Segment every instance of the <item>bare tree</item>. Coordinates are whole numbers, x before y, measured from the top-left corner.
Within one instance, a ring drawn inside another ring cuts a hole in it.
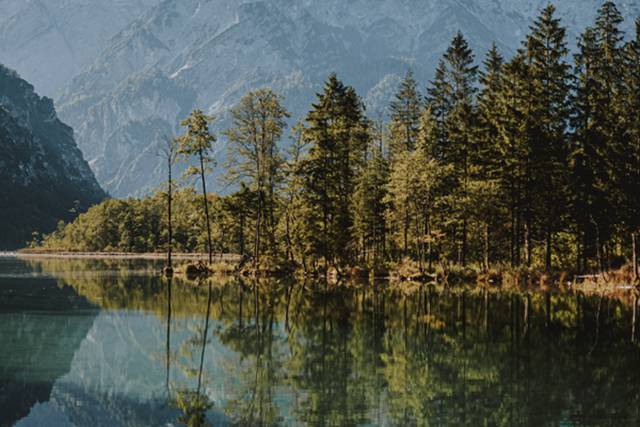
[[[167,201],[167,217],[168,231],[167,254],[167,264],[165,268],[165,274],[169,275],[173,274],[172,257],[173,230],[172,225],[172,212],[173,190],[174,186],[173,181],[173,165],[177,159],[178,149],[178,141],[174,138],[166,135],[161,138],[161,146],[159,150],[159,153],[166,163],[168,180],[167,178],[167,189],[166,193]]]

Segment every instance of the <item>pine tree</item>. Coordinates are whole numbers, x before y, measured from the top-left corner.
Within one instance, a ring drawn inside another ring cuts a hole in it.
[[[445,120],[451,111],[452,105],[451,95],[453,90],[450,82],[447,77],[447,66],[445,60],[441,59],[436,67],[434,79],[430,83],[427,93],[426,103],[431,108],[433,116],[435,117],[437,125],[437,142],[432,148],[433,154],[437,160],[442,161],[445,155],[443,151],[446,146],[446,139]]]
[[[412,151],[415,147],[419,129],[419,123],[422,103],[412,71],[410,69],[401,83],[390,106],[390,126],[391,145],[390,149],[393,157],[394,154],[403,151]]]
[[[353,258],[354,240],[352,232],[353,219],[351,209],[356,173],[362,164],[367,141],[367,126],[363,115],[361,102],[353,89],[345,86],[333,73],[326,82],[323,93],[317,95],[319,99],[307,116],[307,125],[304,134],[310,146],[309,155],[303,162],[300,170],[304,179],[304,195],[306,205],[313,208],[306,211],[309,216],[306,220],[309,228],[310,244],[316,257],[323,259],[325,267],[334,267],[339,268],[349,264]]]
[[[620,223],[621,202],[624,198],[620,190],[627,179],[619,166],[624,162],[624,141],[621,121],[624,116],[623,86],[624,52],[622,43],[623,35],[619,28],[622,18],[613,2],[605,2],[598,12],[595,25],[584,32],[579,43],[580,50],[575,59],[576,86],[572,103],[573,111],[574,145],[572,157],[574,193],[573,209],[581,241],[581,268],[587,268],[587,258],[595,256],[600,269],[606,268],[607,249],[615,233],[616,224]]]
[[[489,267],[492,235],[492,228],[498,228],[500,220],[498,214],[501,203],[498,196],[507,189],[500,186],[500,174],[501,162],[499,143],[500,136],[499,123],[501,119],[499,105],[502,85],[504,60],[494,43],[488,53],[484,63],[484,68],[480,75],[481,90],[478,96],[478,123],[477,144],[472,161],[473,165],[470,198],[475,218],[481,223],[483,242],[483,253],[482,262],[486,271]]]
[[[624,212],[626,227],[630,232],[632,243],[632,254],[631,258],[634,274],[636,281],[640,278],[638,263],[638,236],[640,231],[640,107],[640,17],[635,20],[635,36],[625,46],[625,64],[624,73],[625,81],[624,124],[624,148],[627,176],[623,183],[624,205]]]
[[[620,165],[624,164],[625,150],[623,133],[624,103],[624,47],[623,43],[624,35],[620,29],[623,19],[619,11],[613,2],[605,2],[598,12],[595,25],[598,53],[596,65],[596,78],[601,89],[598,93],[596,99],[597,112],[596,119],[603,136],[603,159],[606,165],[608,183],[606,192],[608,201],[606,205],[611,215],[605,219],[601,227],[600,252],[600,264],[602,269],[609,268],[613,242],[618,226],[623,220],[621,213],[625,211],[622,202],[624,198],[623,190],[627,177]]]
[[[569,66],[565,59],[568,52],[566,44],[566,31],[555,16],[555,6],[547,5],[536,20],[526,41],[527,57],[529,65],[532,91],[530,95],[532,131],[531,140],[531,161],[533,178],[538,184],[533,198],[537,211],[537,215],[545,243],[545,268],[550,271],[552,264],[552,244],[554,234],[561,230],[567,190],[567,164],[568,146],[566,132],[569,116]]]
[[[530,189],[532,181],[529,173],[530,143],[529,145],[530,127],[529,103],[530,96],[529,71],[523,51],[519,53],[503,66],[501,83],[497,103],[497,128],[500,136],[497,147],[502,164],[499,174],[500,186],[506,190],[508,201],[510,240],[509,249],[512,266],[520,265],[522,249],[524,247],[526,264],[530,264],[531,254],[530,239],[528,234],[530,219]]]
[[[401,83],[393,101],[390,106],[391,118],[389,126],[390,136],[390,156],[392,162],[403,153],[412,152],[415,148],[419,130],[419,125],[421,109],[421,102],[416,83],[413,77],[413,73],[409,70],[406,76]],[[403,256],[408,250],[408,243],[407,239],[409,223],[408,213],[406,210],[403,212],[404,218],[402,226],[403,230],[403,242],[402,246]]]
[[[438,228],[437,210],[441,210],[440,206],[447,191],[448,179],[452,174],[452,167],[445,165],[434,156],[433,148],[438,142],[438,125],[437,120],[430,108],[426,108],[421,115],[418,147],[414,155],[417,159],[419,176],[418,180],[420,187],[416,195],[417,205],[421,219],[417,228],[420,235],[418,257],[421,270],[423,270],[426,257],[428,271],[433,271],[433,262],[435,261],[434,246],[439,243],[442,234]]]
[[[599,224],[603,224],[608,213],[607,204],[607,190],[608,173],[604,155],[604,138],[599,127],[595,126],[598,107],[595,102],[601,88],[596,77],[596,66],[598,51],[594,28],[587,28],[580,38],[578,45],[579,52],[575,55],[574,80],[574,88],[572,100],[572,115],[571,122],[573,130],[572,147],[570,156],[572,177],[571,182],[572,191],[570,200],[572,215],[576,225],[577,240],[579,245],[577,266],[579,270],[587,269],[587,258],[594,256],[600,245],[595,242],[599,239]]]
[[[425,263],[428,262],[428,268],[431,269],[433,258],[433,244],[435,233],[433,229],[434,207],[437,201],[437,197],[443,189],[444,179],[447,175],[447,169],[431,156],[431,148],[435,144],[436,126],[435,119],[431,110],[427,109],[421,116],[421,121],[419,143],[415,151],[406,151],[399,154],[391,166],[390,174],[387,186],[387,195],[385,200],[390,206],[387,212],[387,218],[394,233],[396,243],[404,245],[406,241],[410,251],[403,251],[403,255],[407,256],[411,255],[418,261],[420,271],[424,271]],[[409,225],[408,229],[403,228],[407,220]]]
[[[468,223],[469,217],[468,190],[471,154],[477,120],[475,101],[477,68],[474,64],[474,55],[461,32],[457,32],[444,56],[441,64],[436,71],[436,78],[430,90],[429,104],[436,118],[442,125],[433,151],[437,160],[453,166],[452,187],[456,195],[451,198],[452,221],[451,222],[452,234],[458,236],[458,262],[463,265],[467,263],[468,241]]]
[[[484,68],[480,73],[480,78],[481,90],[478,96],[479,120],[483,131],[482,140],[482,145],[490,145],[491,141],[496,139],[498,134],[497,123],[499,120],[499,111],[497,110],[499,94],[502,84],[504,59],[494,42],[488,53],[483,64]]]
[[[362,173],[358,176],[354,196],[354,231],[360,242],[360,253],[362,262],[375,268],[381,267],[384,260],[385,242],[387,233],[385,219],[387,207],[385,200],[389,169],[388,162],[384,155],[381,145],[372,138],[369,146],[367,160]]]

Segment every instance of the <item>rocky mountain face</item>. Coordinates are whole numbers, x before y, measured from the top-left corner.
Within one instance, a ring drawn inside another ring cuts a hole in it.
[[[268,85],[284,95],[293,120],[302,117],[328,74],[334,70],[342,80],[356,88],[366,102],[369,114],[375,118],[384,115],[390,98],[408,68],[412,68],[423,88],[432,77],[435,65],[456,31],[462,30],[476,52],[478,63],[494,40],[507,57],[519,46],[531,22],[548,0],[321,0],[164,0],[151,5],[104,44],[96,42],[94,56],[70,81],[56,101],[62,118],[74,127],[78,143],[105,189],[116,197],[146,194],[159,184],[164,175],[157,147],[163,137],[178,132],[177,123],[193,108],[200,108],[218,117],[218,129],[224,128],[228,110],[246,91]],[[556,3],[571,42],[592,21],[602,0],[563,0]],[[620,0],[617,5],[627,18],[625,28],[630,29],[634,17],[640,15],[640,0]],[[105,16],[115,15],[121,2],[115,1],[109,11]],[[139,0],[132,13],[154,0]],[[220,158],[225,151],[222,137],[218,146]],[[83,5],[97,1],[84,0]]]
[[[112,36],[148,8],[158,3],[160,0],[111,0],[107,1],[81,0],[0,0],[0,63],[18,71],[23,78],[35,84],[39,93],[52,97],[59,95],[76,73],[94,60],[97,52],[105,48]]]
[[[106,196],[98,184],[92,172],[75,143],[72,129],[58,119],[51,99],[38,96],[33,87],[14,72],[0,65],[0,154],[0,231],[0,248],[11,248],[23,245],[31,236],[33,230],[52,231],[60,219],[69,219],[78,210],[86,209]]]

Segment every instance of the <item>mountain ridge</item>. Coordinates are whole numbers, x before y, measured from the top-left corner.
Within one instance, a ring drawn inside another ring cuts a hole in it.
[[[73,130],[58,119],[52,99],[37,95],[32,85],[20,78],[16,72],[0,65],[0,149],[4,153],[0,160],[0,180],[3,184],[0,194],[0,247],[13,248],[21,246],[30,239],[32,231],[47,232],[52,231],[59,220],[69,220],[78,212],[103,199],[106,195],[100,187],[73,138]]]

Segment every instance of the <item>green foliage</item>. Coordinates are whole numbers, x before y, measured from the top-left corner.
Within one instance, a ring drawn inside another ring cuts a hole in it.
[[[421,98],[412,72],[410,69],[401,83],[389,109],[391,114],[389,127],[391,136],[391,149],[392,153],[401,153],[405,151],[412,151],[416,146],[418,137],[421,105]]]
[[[188,390],[180,391],[178,390],[175,405],[182,413],[177,420],[180,423],[189,427],[208,427],[212,425],[206,420],[206,411],[213,407],[213,405],[205,395]]]
[[[282,105],[282,98],[269,89],[261,89],[245,95],[231,111],[233,126],[225,132],[230,144],[230,165],[229,172],[232,182],[245,184],[244,189],[253,193],[256,200],[253,204],[253,215],[252,234],[254,262],[259,265],[260,256],[265,252],[273,256],[279,251],[276,242],[276,230],[278,222],[279,202],[278,191],[283,179],[282,167],[283,161],[280,155],[278,144],[286,125],[285,120],[289,115]],[[245,203],[243,211],[247,211],[251,204]]]
[[[280,146],[287,116],[281,97],[268,88],[247,93],[231,112],[232,126],[224,132],[230,147],[229,177],[239,191],[226,197],[206,196],[198,206],[193,190],[178,191],[175,202],[175,249],[189,251],[211,248],[215,239],[215,250],[252,254],[255,268],[286,262],[313,273],[358,266],[383,270],[395,263],[415,266],[421,273],[456,262],[459,268],[478,267],[488,272],[493,264],[584,270],[609,268],[616,258],[635,259],[640,224],[640,20],[636,22],[636,34],[626,42],[619,29],[622,19],[614,3],[604,2],[593,25],[580,37],[573,67],[569,64],[566,33],[552,5],[543,8],[518,52],[506,61],[494,44],[479,70],[466,38],[458,31],[439,63],[424,101],[411,71],[403,78],[389,107],[389,123],[371,122],[356,91],[331,74],[303,122],[292,128],[292,143],[285,155]],[[161,196],[141,200],[107,201],[44,239],[43,246],[83,250],[160,251],[167,245]],[[209,117],[197,110],[183,124],[188,130],[178,141],[181,155],[198,160],[194,172],[200,176],[204,192],[215,137],[208,130]],[[206,234],[198,219],[205,215]]]
[[[122,200],[110,199],[89,209],[86,213],[82,214],[73,222],[66,225],[61,223],[56,231],[44,238],[42,245],[45,249],[72,251],[143,252],[159,252],[165,249],[168,241],[167,220],[165,213],[166,199],[163,194],[159,193],[142,199],[130,199]],[[206,232],[201,221],[203,205],[192,188],[175,192],[173,200],[173,240],[174,250],[181,252],[206,252]],[[219,207],[223,200],[213,195],[208,195],[209,203],[222,213],[216,220],[215,236],[222,238],[226,233],[224,220],[226,211]],[[234,242],[229,239],[225,242],[221,240],[217,250],[228,250],[235,249]]]
[[[539,184],[532,187],[530,197],[532,227],[536,227],[541,239],[545,240],[545,265],[547,270],[551,268],[553,235],[562,229],[563,214],[567,211],[565,205],[567,198],[567,154],[568,148],[566,131],[569,117],[569,64],[564,60],[568,52],[565,37],[565,30],[555,16],[555,7],[549,4],[534,23],[530,35],[525,42],[527,59],[529,67],[529,84],[531,88],[529,111],[531,125],[529,129],[531,140],[529,179]]]
[[[387,234],[387,225],[385,217],[388,207],[385,199],[386,195],[386,188],[389,177],[389,162],[385,157],[381,147],[372,140],[366,164],[357,181],[353,197],[354,224],[353,226],[354,236],[358,241],[358,251],[361,264],[378,268],[384,265]]]
[[[368,138],[367,125],[364,116],[361,102],[354,89],[345,85],[332,73],[326,83],[324,89],[308,115],[303,135],[310,147],[307,157],[300,162],[299,173],[303,176],[302,187],[303,208],[301,212],[308,230],[310,256],[316,259],[322,259],[325,267],[347,265],[353,261],[355,244],[352,229],[353,221],[352,198],[356,184],[356,177],[361,169]]]
[[[188,129],[185,134],[177,138],[178,148],[178,152],[187,162],[192,157],[196,157],[197,167],[190,166],[185,173],[187,175],[196,175],[200,177],[202,188],[204,212],[204,216],[207,233],[207,249],[209,256],[209,263],[212,264],[213,243],[212,239],[211,222],[206,185],[206,180],[205,175],[212,170],[210,166],[213,161],[211,155],[212,147],[217,138],[209,131],[209,123],[215,119],[206,115],[200,110],[195,109],[188,118],[182,121],[180,124]]]

